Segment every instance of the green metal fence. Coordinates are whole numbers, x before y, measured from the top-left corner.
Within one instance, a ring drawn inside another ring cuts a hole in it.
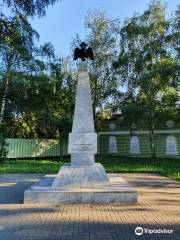
[[[102,132],[98,133],[98,144],[99,154],[109,154],[126,156],[139,157],[150,157],[151,153],[150,146],[150,139],[149,132],[147,131],[139,131],[135,132],[131,135],[128,131],[113,131],[109,132]],[[156,157],[169,157],[180,158],[180,133],[179,128],[178,130],[172,131],[157,130],[155,133],[154,141],[155,153]],[[138,141],[139,149],[139,151],[135,152],[131,152],[131,140],[132,136],[137,136]],[[110,139],[113,135],[115,143],[115,151],[110,151]],[[174,142],[172,141],[168,143],[167,142],[167,138],[170,136],[174,138]]]
[[[127,131],[112,131],[110,132],[98,132],[98,154],[108,154],[137,157],[149,157],[151,153],[150,148],[150,140],[148,131],[140,131],[134,132],[133,136],[137,136],[138,142],[134,143],[136,152],[132,152],[131,149],[132,146],[131,141],[132,135]],[[51,139],[5,139],[8,145],[7,149],[8,153],[7,158],[27,158],[50,157],[58,157],[61,155],[67,155],[68,144],[68,140],[61,141],[62,143],[60,145],[59,140]],[[171,157],[180,158],[180,129],[173,131],[159,130],[155,132],[155,139],[154,144],[156,157]],[[169,149],[167,152],[167,140],[168,136],[174,136],[175,142],[169,142]],[[110,140],[113,135],[113,141],[114,141],[111,145]],[[112,151],[110,151],[110,147],[115,149]],[[175,146],[172,145],[175,144]]]
[[[6,139],[8,153],[7,158],[28,158],[35,157],[33,158],[40,157],[59,157],[62,151],[62,155],[67,155],[67,144],[65,141],[64,143],[60,145],[58,140],[52,139]]]

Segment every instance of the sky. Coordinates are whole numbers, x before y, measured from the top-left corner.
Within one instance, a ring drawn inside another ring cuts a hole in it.
[[[62,0],[51,6],[47,7],[46,16],[42,18],[38,18],[36,17],[33,19],[31,21],[32,26],[37,30],[40,35],[39,45],[45,42],[51,42],[54,46],[56,53],[65,56],[70,54],[70,44],[74,36],[78,33],[83,41],[85,36],[84,19],[87,14],[88,10],[105,10],[108,16],[112,18],[119,18],[122,24],[126,16],[127,17],[131,17],[135,12],[142,13],[147,7],[150,1],[151,0]],[[162,3],[166,3],[167,7],[166,14],[168,18],[170,17],[172,12],[176,9],[179,2],[179,0],[162,0]]]

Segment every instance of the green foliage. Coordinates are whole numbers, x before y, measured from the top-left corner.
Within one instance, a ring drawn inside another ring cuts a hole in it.
[[[178,181],[180,181],[180,170],[179,159],[166,159],[168,158],[160,159],[154,159],[152,162],[152,159],[148,158],[131,158],[123,157],[123,158],[115,156],[99,156],[98,159],[99,162],[102,163],[105,168],[107,172],[112,173],[158,173],[164,176],[166,176]]]
[[[74,93],[75,95],[74,87],[75,83],[70,74],[63,71],[61,72],[56,72],[53,65],[53,71],[48,74],[45,73],[40,75],[36,74],[32,76],[26,75],[20,78],[13,78],[10,84],[7,98],[11,100],[5,105],[7,106],[6,111],[7,115],[5,117],[7,125],[12,126],[12,128],[8,131],[11,136],[30,138],[38,137],[39,138],[53,138],[58,136],[59,132],[64,133],[70,130],[71,126],[74,103]]]
[[[9,160],[11,161],[6,161],[6,162],[0,165],[0,174],[5,173],[57,173],[59,168],[63,165],[63,162],[59,162],[52,160]]]
[[[85,38],[85,42],[87,42],[93,49],[95,61],[89,63],[90,78],[92,93],[93,105],[94,115],[97,116],[95,113],[98,111],[102,111],[104,107],[103,105],[108,102],[110,97],[114,97],[114,96],[118,91],[117,87],[118,85],[118,80],[116,77],[115,72],[112,67],[112,63],[116,58],[116,47],[119,31],[120,26],[119,25],[119,19],[112,19],[106,15],[104,11],[95,11],[90,11],[85,18],[85,27],[87,34]],[[73,43],[73,48],[79,44],[80,40],[78,34]]]
[[[165,18],[165,7],[158,1],[154,1],[149,6],[147,10],[141,15],[135,15],[131,18],[126,20],[120,31],[120,50],[119,59],[114,64],[115,69],[119,72],[122,80],[126,86],[127,90],[123,98],[119,99],[121,111],[130,129],[134,123],[141,128],[145,127],[151,130],[150,138],[151,144],[152,157],[154,157],[154,146],[153,142],[155,125],[160,121],[161,115],[168,114],[173,111],[178,113],[176,102],[178,101],[179,69],[175,47],[172,43],[170,35],[174,35],[171,29],[171,22]],[[174,49],[173,54],[172,49]]]
[[[164,95],[164,92],[171,91],[172,89],[176,90],[178,83],[178,65],[175,56],[171,55],[168,48],[167,36],[170,24],[168,20],[165,19],[165,8],[161,5],[159,1],[154,1],[142,15],[137,15],[132,18],[126,20],[120,32],[121,37],[120,42],[120,51],[119,60],[113,64],[122,76],[122,80],[128,85],[128,90],[126,96],[130,99],[148,101],[146,102],[152,103],[152,109],[160,102],[157,100],[158,94]],[[173,92],[174,100],[172,104],[177,100],[176,91]]]
[[[65,70],[65,66],[67,61],[56,57],[52,43],[46,43],[36,48],[36,42],[39,37],[38,33],[34,30],[29,22],[28,17],[37,16],[41,17],[45,15],[45,11],[47,6],[56,2],[55,0],[25,1],[13,1],[3,0],[4,5],[8,7],[9,11],[9,16],[5,16],[2,9],[0,16],[0,99],[2,99],[0,105],[0,126],[4,123],[8,137],[39,138],[54,138],[59,136],[59,131],[62,135],[70,129],[74,100],[74,85],[77,77],[72,77],[71,72]],[[66,126],[62,128],[62,123]]]
[[[13,29],[19,28],[20,31],[20,29],[17,22],[17,17],[19,22],[20,21],[28,28],[32,30],[31,26],[30,25],[27,20],[28,17],[32,17],[36,16],[40,17],[44,16],[46,12],[46,8],[50,5],[52,5],[58,0],[37,0],[39,1],[33,0],[20,1],[16,0],[3,0],[1,1],[0,12],[0,41],[5,40],[7,35],[10,39],[12,44],[14,45],[19,42],[16,42],[16,35],[12,34]],[[2,7],[8,8],[9,14],[7,17],[3,12],[4,8]],[[24,38],[28,37],[24,35]]]
[[[45,13],[46,8],[50,5],[54,5],[53,4],[58,1],[56,0],[27,0],[23,1],[15,0],[2,0],[2,4],[3,3],[14,13],[21,15],[32,16],[37,16],[41,17],[45,15],[46,11]]]
[[[177,8],[175,12],[172,16],[172,18],[170,22],[171,29],[171,33],[168,36],[167,40],[170,41],[170,45],[172,53],[176,53],[175,54],[178,59],[180,55],[180,40],[179,36],[180,28],[180,5],[177,5]]]
[[[155,159],[153,162],[151,159],[145,158],[139,159],[141,158],[127,158],[123,157],[123,158],[115,156],[103,156],[97,156],[97,161],[101,163],[105,168],[108,173],[158,173],[164,176],[170,177],[170,178],[175,180],[180,181],[180,170],[179,159]],[[5,173],[46,173],[50,174],[57,173],[59,169],[64,163],[69,161],[69,158],[64,158],[60,161],[52,160],[15,160],[7,161],[0,165],[0,174]]]

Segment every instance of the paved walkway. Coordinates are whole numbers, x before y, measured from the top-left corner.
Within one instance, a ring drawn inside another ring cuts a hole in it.
[[[0,175],[0,204],[11,204],[23,203],[24,195],[24,191],[28,188],[33,184],[39,180],[43,175],[44,174],[2,174],[4,175]]]
[[[138,190],[139,196],[138,204],[131,205],[109,204],[92,204],[51,206],[47,205],[34,205],[12,204],[12,203],[22,202],[23,192],[26,188],[40,177],[40,175],[0,175],[0,240],[122,240],[134,240],[138,239],[149,240],[180,240],[180,182],[171,181],[167,178],[156,175],[148,174],[120,174],[127,180]],[[134,231],[136,227],[141,227],[146,231],[158,229],[162,231],[169,230],[173,230],[173,233],[145,233],[141,236],[135,235]],[[11,204],[1,204],[7,202]]]

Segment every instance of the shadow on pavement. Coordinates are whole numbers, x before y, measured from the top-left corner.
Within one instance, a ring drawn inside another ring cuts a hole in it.
[[[13,204],[23,203],[24,195],[24,191],[29,188],[29,187],[40,179],[43,175],[35,174],[2,174],[4,175],[0,175],[0,204],[10,204],[15,203]]]

